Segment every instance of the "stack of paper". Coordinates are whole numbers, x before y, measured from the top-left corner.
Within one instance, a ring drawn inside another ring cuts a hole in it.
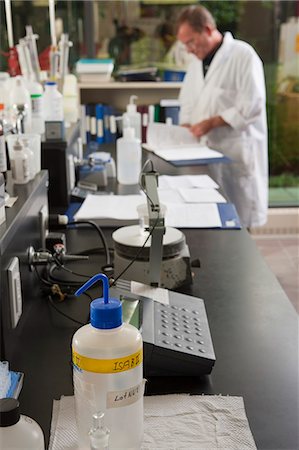
[[[195,138],[187,128],[175,125],[169,125],[161,123],[149,123],[147,130],[147,142],[145,148],[154,152],[158,156],[167,161],[197,161],[223,158],[223,154],[206,146],[199,143],[197,138]]]
[[[207,175],[184,175],[182,176],[163,176],[159,177],[159,182],[158,193],[160,204],[166,206],[165,220],[165,224],[169,226],[185,228],[218,228],[222,226],[217,203],[226,203],[226,200],[217,190],[219,186]],[[136,224],[139,220],[137,209],[139,205],[147,203],[145,195],[141,193],[137,195],[88,195],[79,210],[75,215],[75,220],[98,220],[101,226],[113,226],[123,224]]]

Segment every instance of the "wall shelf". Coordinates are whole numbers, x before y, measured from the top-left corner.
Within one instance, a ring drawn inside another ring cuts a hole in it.
[[[125,110],[127,104],[128,104],[130,95],[137,95],[138,97],[137,104],[152,104],[159,103],[162,98],[173,99],[178,98],[179,93],[182,83],[180,82],[100,82],[98,83],[80,83],[78,84],[80,104],[95,103],[101,103],[99,102],[110,104],[120,110]]]

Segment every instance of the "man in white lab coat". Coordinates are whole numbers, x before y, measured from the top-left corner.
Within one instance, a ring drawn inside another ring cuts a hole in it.
[[[262,62],[252,47],[247,43],[234,39],[231,33],[221,34],[217,28],[214,20],[209,11],[200,6],[191,6],[184,9],[179,17],[177,37],[196,58],[189,65],[180,94],[181,111],[180,116],[180,124],[189,127],[191,132],[210,147],[220,151],[231,159],[232,163],[222,164],[215,164],[211,166],[212,175],[223,189],[228,198],[236,207],[243,225],[249,228],[262,225],[266,222],[268,202],[268,166],[267,133],[264,74]]]

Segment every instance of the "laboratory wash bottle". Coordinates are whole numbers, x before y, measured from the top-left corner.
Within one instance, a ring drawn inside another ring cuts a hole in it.
[[[105,416],[105,424],[110,431],[109,440],[109,450],[123,449],[140,450],[143,437],[143,369],[142,358],[143,350],[141,333],[130,324],[122,323],[122,306],[119,300],[114,298],[109,298],[109,282],[107,277],[101,273],[93,277],[76,292],[78,296],[100,279],[103,284],[103,297],[92,301],[90,307],[90,324],[83,326],[74,334],[72,342],[73,377],[79,444],[79,449],[90,449],[89,431],[92,426],[94,414],[101,410]]]
[[[138,184],[141,170],[142,153],[140,140],[135,137],[135,133],[134,128],[130,127],[123,128],[123,137],[117,139],[116,144],[116,157],[117,179],[118,183],[128,185]]]
[[[141,140],[142,131],[141,124],[141,115],[137,110],[137,106],[134,101],[138,98],[135,94],[130,97],[129,103],[126,108],[126,112],[123,115],[123,124],[128,123],[130,127],[134,128],[135,132],[135,135],[137,139]]]
[[[2,398],[0,401],[0,448],[7,450],[44,450],[45,448],[43,432],[38,424],[31,418],[20,414],[20,409],[18,400],[11,398]]]

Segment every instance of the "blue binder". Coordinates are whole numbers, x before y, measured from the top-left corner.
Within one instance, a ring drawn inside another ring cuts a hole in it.
[[[103,104],[99,104],[101,103],[97,104],[96,105],[96,110],[95,108],[96,118],[96,126],[97,132],[96,141],[100,144],[104,143],[104,108]]]

